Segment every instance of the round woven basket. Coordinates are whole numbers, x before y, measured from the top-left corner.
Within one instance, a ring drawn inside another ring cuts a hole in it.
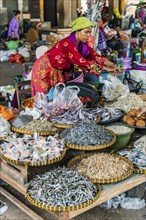
[[[34,97],[31,97],[22,101],[21,106],[24,110],[26,107],[32,109],[34,106]]]
[[[88,200],[87,202],[74,206],[63,206],[65,207],[57,206],[59,207],[55,206],[48,206],[40,203],[32,199],[29,193],[26,194],[26,197],[31,204],[39,208],[44,209],[48,211],[61,212],[66,212],[78,210],[86,207],[94,203],[99,197],[101,193],[101,189],[100,185],[98,185],[98,189],[99,189],[96,196],[95,196],[93,200]],[[29,190],[29,187],[28,188]]]
[[[128,163],[130,166],[130,170],[126,173],[123,175],[119,176],[115,178],[104,179],[102,178],[91,178],[87,176],[91,182],[96,183],[103,183],[101,184],[112,183],[117,182],[123,180],[127,178],[131,175],[132,175],[133,171],[134,171],[134,167],[131,161],[124,157],[120,155],[113,154],[109,154],[112,155],[114,157],[119,158],[124,161]],[[81,161],[81,159],[89,157],[95,154],[102,154],[100,153],[88,153],[90,154],[86,154],[80,155],[75,157],[70,160],[67,166],[69,167],[67,168],[74,168],[76,164]],[[106,154],[108,153],[103,153]]]
[[[60,132],[60,130],[58,129],[54,131],[55,130],[42,131],[35,131],[23,129],[12,126],[11,129],[13,131],[24,134],[30,134],[30,135],[35,133],[36,132],[37,132],[38,135],[42,136],[53,135]],[[51,121],[50,123],[49,121],[48,123],[52,125]],[[37,121],[39,121],[38,119]]]
[[[116,135],[111,131],[107,129],[105,129],[109,132],[108,133],[112,134],[113,138],[112,141],[111,141],[108,143],[103,145],[99,145],[95,146],[97,145],[93,146],[81,146],[72,144],[70,143],[65,142],[67,143],[65,143],[68,148],[79,150],[94,150],[103,149],[108,147],[114,144],[116,140]]]
[[[64,150],[60,155],[60,156],[54,158],[46,161],[33,162],[27,161],[14,160],[5,156],[6,155],[1,154],[0,157],[1,158],[7,162],[9,162],[13,164],[18,165],[27,166],[25,167],[30,166],[43,166],[48,165],[61,161],[64,157],[66,153],[66,150]]]

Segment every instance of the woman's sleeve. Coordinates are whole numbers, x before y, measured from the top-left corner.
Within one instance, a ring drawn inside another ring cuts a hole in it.
[[[87,57],[86,59],[89,60],[94,60],[99,67],[101,69],[102,69],[107,59],[107,58],[104,57],[98,54],[90,47],[89,46],[90,52]]]
[[[101,72],[100,66],[99,66],[95,64],[99,64],[95,61],[97,60],[88,60],[82,57],[80,53],[78,52],[76,48],[72,43],[68,43],[66,40],[63,44],[62,51],[65,56],[69,61],[71,63],[77,68],[79,68],[83,70],[84,71],[88,72],[97,76],[101,75],[100,74],[100,70]]]
[[[10,26],[11,26],[11,32],[14,32],[15,31],[16,19],[12,18]]]

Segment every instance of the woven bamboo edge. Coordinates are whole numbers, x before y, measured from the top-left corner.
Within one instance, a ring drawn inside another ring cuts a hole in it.
[[[13,131],[24,134],[31,134],[29,135],[36,133],[37,132],[37,134],[41,136],[54,135],[59,132],[61,132],[59,130],[53,131],[54,130],[50,131],[52,130],[49,131],[32,131],[19,128],[12,126],[11,129]],[[52,123],[48,121],[48,124],[52,125]],[[32,120],[35,121],[41,121],[39,120]]]
[[[34,102],[34,97],[30,97],[30,98],[23,100],[21,104],[21,107],[24,109],[27,107],[31,109],[33,108],[31,108],[27,106],[26,107],[24,103],[28,101],[33,102]]]
[[[62,128],[66,129],[72,127],[74,125],[72,124],[66,125],[68,124],[62,124],[52,123],[53,126],[58,128]]]
[[[93,200],[88,200],[87,202],[74,206],[67,206],[61,207],[53,206],[49,206],[42,204],[41,204],[38,202],[32,199],[29,193],[27,191],[26,197],[29,202],[33,205],[39,208],[44,209],[48,211],[61,212],[66,212],[78,210],[86,207],[94,203],[99,197],[101,193],[101,187],[98,183],[98,189],[99,189],[97,194],[94,198]]]
[[[110,152],[110,155],[114,156],[112,157],[117,157],[123,160],[129,164],[130,165],[130,169],[127,173],[116,178],[111,178],[107,179],[101,178],[103,179],[99,178],[91,178],[87,176],[91,182],[96,183],[100,183],[104,184],[109,183],[113,183],[118,182],[127,178],[134,172],[134,166],[130,160],[120,155],[111,154]],[[97,154],[102,154],[100,153],[90,153],[81,155],[75,157],[70,160],[67,166],[68,168],[72,168],[74,162],[78,162],[77,161],[90,156]],[[104,154],[108,154],[106,153],[101,153]]]
[[[66,150],[65,148],[64,152],[61,153],[60,156],[57,157],[49,160],[47,161],[38,162],[34,163],[26,161],[12,160],[14,159],[9,158],[2,154],[1,153],[0,158],[6,161],[7,162],[11,163],[15,165],[19,165],[27,167],[30,166],[36,166],[34,167],[39,166],[43,166],[52,164],[56,162],[58,162],[62,160],[66,154]]]
[[[134,173],[139,174],[146,174],[146,170],[145,169],[141,169],[135,168],[134,171]]]
[[[3,140],[7,139],[5,138],[7,137],[0,137],[0,141]]]
[[[65,143],[68,148],[80,150],[92,150],[103,149],[108,147],[114,144],[116,140],[116,134],[115,136],[114,132],[110,131],[111,130],[106,129],[108,132],[112,134],[113,138],[113,140],[108,143],[103,145],[91,146],[81,146],[68,143],[67,142]]]

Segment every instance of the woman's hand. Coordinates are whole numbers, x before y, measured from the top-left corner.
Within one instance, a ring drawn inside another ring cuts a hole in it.
[[[103,70],[107,70],[105,71],[110,72],[113,76],[117,76],[118,72],[117,72],[116,68],[110,67],[104,67]]]

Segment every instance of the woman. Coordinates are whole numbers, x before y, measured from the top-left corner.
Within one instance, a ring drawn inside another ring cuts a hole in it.
[[[17,10],[12,11],[16,14],[15,15],[12,19],[9,26],[8,35],[9,39],[14,40],[20,39],[19,38],[19,24],[20,26],[19,21],[21,14],[22,13],[18,10]]]
[[[34,96],[38,92],[48,93],[51,87],[53,87],[59,82],[64,82],[68,80],[65,80],[66,73],[69,74],[69,72],[75,68],[77,72],[80,68],[84,72],[88,72],[99,77],[101,69],[106,70],[115,74],[120,70],[115,64],[109,61],[105,58],[95,53],[91,47],[89,47],[87,43],[90,36],[93,25],[91,21],[84,17],[77,17],[72,23],[71,33],[68,37],[63,39],[54,46],[53,48],[49,50],[42,56],[37,60],[36,60],[32,69],[32,78],[31,82],[32,96]]]
[[[31,50],[31,46],[37,46],[39,41],[39,29],[41,25],[41,23],[36,21],[37,22],[33,22],[32,25],[28,31],[26,35],[26,38],[25,45],[29,48],[27,49]]]

